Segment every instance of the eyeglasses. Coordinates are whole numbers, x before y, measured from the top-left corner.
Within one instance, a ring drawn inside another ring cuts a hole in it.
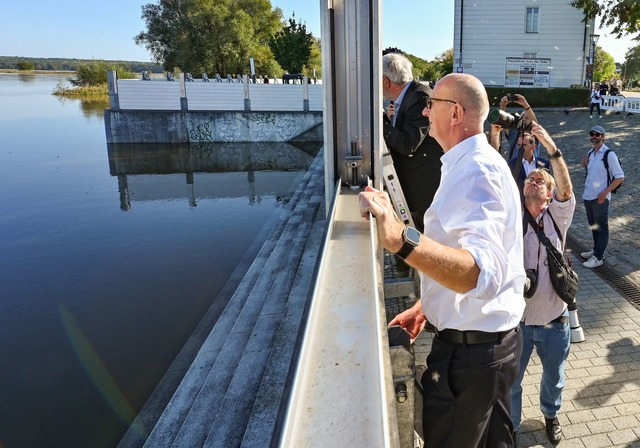
[[[592,137],[599,137],[604,134],[602,134],[598,132],[593,131],[588,134]]]
[[[546,185],[546,181],[542,178],[526,178],[525,181],[525,183],[534,183],[537,185]]]
[[[426,97],[425,101],[426,103],[426,107],[427,109],[431,109],[433,100],[434,101],[441,101],[459,105],[462,107],[463,111],[467,111],[466,110],[463,105],[455,101],[447,99],[443,99],[432,97]]]

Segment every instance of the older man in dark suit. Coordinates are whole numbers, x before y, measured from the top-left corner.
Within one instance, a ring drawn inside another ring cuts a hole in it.
[[[416,227],[422,231],[425,210],[430,206],[440,182],[442,147],[428,134],[429,126],[429,119],[421,113],[425,107],[425,100],[431,93],[431,89],[428,85],[413,81],[412,64],[404,55],[397,53],[390,53],[383,56],[383,94],[385,99],[391,101],[385,111],[383,118],[383,135],[392,157],[397,174]]]

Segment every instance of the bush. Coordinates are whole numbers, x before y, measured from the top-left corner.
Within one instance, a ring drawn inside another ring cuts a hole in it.
[[[120,79],[131,79],[135,78],[135,74],[127,67],[119,63],[96,60],[79,64],[77,70],[75,79],[70,78],[69,80],[73,86],[95,86],[107,83],[107,72],[112,71],[117,71],[118,77]]]
[[[27,61],[21,61],[16,64],[17,69],[26,71],[27,70],[33,70],[35,69],[35,65],[31,62]]]

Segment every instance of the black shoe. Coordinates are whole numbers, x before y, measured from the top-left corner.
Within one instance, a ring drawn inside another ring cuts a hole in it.
[[[552,419],[545,418],[546,426],[545,428],[547,437],[551,444],[555,446],[559,444],[563,435],[561,427],[557,417]]]

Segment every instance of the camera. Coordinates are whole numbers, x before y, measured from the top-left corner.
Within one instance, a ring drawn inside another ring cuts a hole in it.
[[[518,96],[515,94],[507,94],[506,97],[509,102],[514,102],[518,100]]]
[[[530,130],[532,126],[531,122],[528,126],[524,126],[523,115],[517,113],[511,114],[498,108],[494,108],[489,111],[488,120],[491,124],[499,125],[503,128],[508,129],[522,129],[525,131]]]
[[[524,285],[524,297],[528,299],[532,297],[535,294],[537,287],[538,274],[536,269],[526,269],[525,274],[526,272],[526,277]]]

